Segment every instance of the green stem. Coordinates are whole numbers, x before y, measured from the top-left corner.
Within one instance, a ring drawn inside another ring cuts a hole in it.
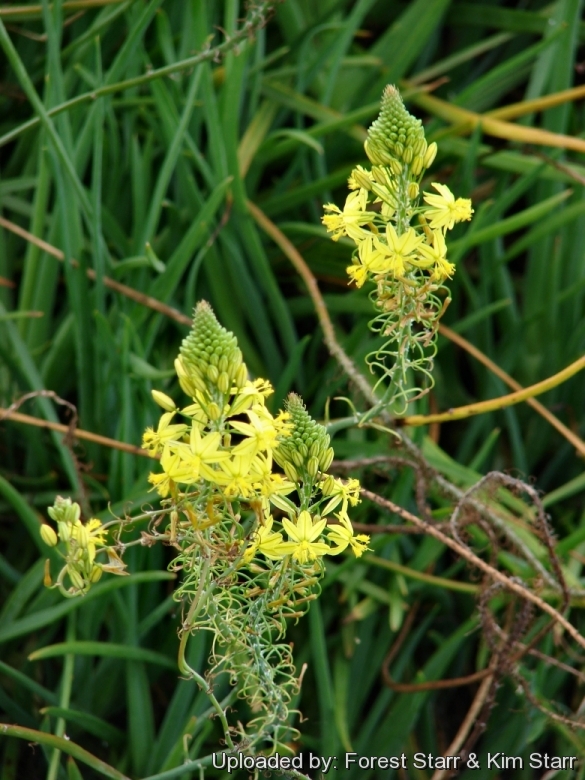
[[[205,49],[198,54],[167,66],[152,70],[145,74],[113,84],[105,85],[95,90],[81,94],[52,108],[45,116],[40,114],[29,92],[20,78],[23,68],[8,36],[0,17],[0,41],[27,95],[39,115],[0,137],[0,147],[8,143],[27,130],[38,125],[41,121],[46,125],[46,119],[84,103],[93,101],[102,96],[122,91],[184,70],[188,70],[206,61],[216,61],[248,37],[263,24],[273,3],[264,1],[252,9],[247,20],[235,34],[216,47]],[[17,69],[14,64],[17,58],[21,67]],[[24,75],[29,82],[28,75],[24,69]],[[8,54],[9,46],[14,51]]]
[[[64,709],[68,709],[71,697],[73,679],[75,656],[74,654],[68,654],[65,657],[62,681],[62,689],[59,702],[59,706]],[[53,751],[47,775],[47,780],[57,780],[61,751],[57,746]],[[70,642],[74,641],[76,637],[75,622],[76,616],[74,612],[69,614],[67,624],[66,641]],[[65,732],[66,722],[62,717],[57,720],[55,731],[56,737],[63,737]]]
[[[187,642],[190,634],[190,630],[194,623],[199,612],[211,594],[214,584],[210,584],[209,588],[205,591],[210,568],[210,561],[205,559],[201,572],[199,585],[194,597],[183,625],[178,654],[178,665],[181,673],[195,680],[199,686],[207,695],[221,723],[226,743],[230,750],[236,750],[230,734],[226,716],[224,711],[204,677],[194,670],[188,663],[185,657]]]
[[[7,737],[15,737],[26,740],[30,744],[40,744],[51,748],[55,748],[81,762],[91,767],[97,772],[111,780],[131,780],[126,775],[96,757],[69,739],[40,731],[16,725],[0,724],[0,735]]]

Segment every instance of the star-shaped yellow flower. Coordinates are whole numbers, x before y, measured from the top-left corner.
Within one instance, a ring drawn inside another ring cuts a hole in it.
[[[329,527],[331,531],[327,534],[328,538],[335,546],[330,548],[330,555],[336,555],[344,551],[350,545],[356,557],[361,557],[364,551],[368,549],[367,545],[369,541],[370,537],[364,534],[354,535],[353,528],[350,520],[346,513],[343,511],[336,515],[340,523]]]
[[[443,232],[439,229],[432,230],[432,247],[425,243],[420,246],[419,251],[423,258],[425,266],[434,266],[432,278],[442,282],[447,278],[451,278],[455,270],[455,265],[447,261],[446,257],[447,249]]]
[[[405,232],[399,235],[393,225],[390,222],[386,227],[386,243],[377,238],[373,239],[376,247],[385,257],[384,272],[391,272],[395,278],[399,278],[403,277],[407,269],[407,265],[412,261],[419,246],[423,243],[424,239],[421,235],[417,234],[414,229],[409,227]]]
[[[332,233],[332,239],[336,241],[342,236],[347,235],[357,243],[368,235],[368,231],[364,230],[362,226],[372,222],[377,213],[367,211],[367,190],[359,189],[350,193],[347,197],[343,212],[334,204],[325,204],[324,209],[330,212],[321,218],[328,231]]]
[[[455,199],[453,194],[447,186],[439,183],[432,183],[432,187],[440,194],[437,195],[432,193],[424,192],[424,200],[431,208],[426,209],[424,214],[433,229],[437,228],[452,229],[455,223],[463,221],[469,221],[474,211],[471,206],[471,200],[461,198]]]
[[[282,524],[291,541],[282,543],[277,549],[284,554],[289,554],[300,563],[304,564],[328,553],[330,549],[326,543],[317,541],[326,525],[326,519],[321,519],[314,523],[309,511],[304,510],[299,513],[296,524],[286,518],[282,519]]]

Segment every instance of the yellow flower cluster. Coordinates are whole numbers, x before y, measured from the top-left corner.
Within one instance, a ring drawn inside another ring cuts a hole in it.
[[[153,457],[160,456],[161,473],[150,473],[149,480],[162,497],[179,505],[195,530],[233,522],[235,515],[229,508],[235,501],[253,509],[258,522],[242,548],[242,563],[248,563],[259,553],[273,561],[290,557],[303,565],[327,554],[337,555],[349,546],[359,556],[367,546],[368,536],[354,536],[346,505],[358,502],[359,484],[354,479],[345,484],[324,473],[334,456],[325,429],[310,418],[298,396],[290,396],[286,410],[272,416],[265,401],[273,392],[270,383],[263,379],[249,380],[233,335],[220,326],[208,304],[202,301],[195,311],[193,331],[184,342],[175,365],[181,387],[190,397],[191,403],[180,410],[170,397],[159,391],[153,391],[154,400],[165,410],[156,429],[148,428],[143,435],[143,445]],[[340,503],[343,509],[336,515],[337,524],[329,525],[327,517]],[[279,522],[272,515],[272,506],[286,514]],[[286,497],[297,490],[298,504]],[[202,496],[206,498],[204,511],[198,508]],[[275,462],[283,468],[284,474],[275,470]],[[321,503],[326,503],[325,511],[318,513]],[[185,422],[174,422],[177,415]]]
[[[430,167],[437,153],[437,143],[427,144],[420,123],[407,113],[395,87],[387,87],[383,99],[380,119],[372,126],[365,148],[373,165],[370,171],[358,165],[348,180],[349,191],[343,211],[333,204],[325,204],[322,220],[334,241],[346,235],[356,243],[353,262],[346,271],[359,288],[369,279],[379,284],[389,280],[397,280],[408,284],[416,281],[417,271],[438,284],[453,276],[455,268],[447,259],[445,233],[457,223],[471,219],[473,212],[470,199],[456,198],[446,185],[437,183],[431,185],[437,193],[423,192],[423,204],[419,205],[420,194],[419,186],[425,170]],[[419,221],[418,225],[410,226],[415,215]],[[393,141],[393,135],[402,140]]]
[[[85,594],[91,586],[100,579],[104,571],[115,574],[125,574],[125,566],[115,550],[107,546],[105,529],[99,519],[93,518],[83,524],[80,518],[81,511],[79,504],[58,496],[54,505],[48,509],[48,514],[57,524],[57,533],[47,522],[41,525],[40,534],[44,542],[51,547],[55,547],[60,543],[65,552],[60,551],[65,562],[55,585],[68,597]],[[109,563],[99,562],[95,559],[100,548],[107,553]],[[45,583],[48,587],[52,586],[47,560],[45,572]],[[65,588],[65,577],[71,582],[70,588]]]

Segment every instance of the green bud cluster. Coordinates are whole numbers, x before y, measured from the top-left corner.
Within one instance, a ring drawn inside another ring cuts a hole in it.
[[[395,163],[401,161],[408,165],[413,165],[421,171],[427,150],[427,145],[421,120],[414,117],[406,110],[399,92],[394,86],[388,85],[383,92],[380,114],[368,130],[368,138],[365,144],[366,153],[374,165],[388,165],[397,167]],[[393,167],[393,173],[398,174]]]
[[[319,472],[324,473],[330,466],[335,452],[330,446],[330,438],[326,431],[325,427],[319,424],[309,415],[301,398],[296,393],[291,393],[285,401],[285,410],[289,413],[292,426],[292,431],[290,435],[283,439],[273,456],[284,470],[288,478],[295,482],[311,482],[315,480]]]
[[[180,348],[181,363],[186,375],[198,389],[204,391],[209,384],[215,387],[224,395],[228,394],[233,383],[239,388],[246,382],[247,372],[235,335],[220,325],[210,305],[205,301],[200,301],[194,311],[192,331],[183,341]]]
[[[48,514],[55,522],[70,525],[75,525],[79,522],[81,511],[78,503],[72,502],[70,498],[65,498],[57,496],[53,506],[48,508]]]

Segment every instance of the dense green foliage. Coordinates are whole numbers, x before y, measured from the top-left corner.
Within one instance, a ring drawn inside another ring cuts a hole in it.
[[[276,4],[268,22],[237,0],[125,0],[0,7],[2,62],[0,98],[0,216],[62,251],[65,263],[8,227],[0,231],[0,407],[45,388],[77,408],[77,427],[135,446],[161,413],[150,397],[153,387],[180,398],[173,362],[189,327],[111,287],[111,279],[189,315],[197,300],[208,299],[222,324],[235,334],[250,372],[274,383],[273,413],[291,389],[302,395],[315,419],[328,419],[336,458],[361,462],[337,473],[358,477],[365,487],[427,518],[448,520],[454,501],[433,479],[432,468],[465,491],[494,468],[531,480],[544,497],[566,577],[574,591],[568,618],[583,631],[584,474],[574,446],[525,403],[462,421],[402,430],[421,449],[430,467],[422,469],[386,430],[347,425],[351,409],[341,395],[363,410],[365,402],[326,348],[313,303],[289,260],[252,217],[246,201],[254,203],[298,248],[321,287],[339,342],[367,377],[364,359],[378,344],[366,325],[373,315],[367,289],[346,286],[352,242],[332,242],[321,224],[323,202],[344,203],[348,174],[364,160],[365,128],[376,118],[384,85],[398,83],[409,111],[423,120],[427,139],[440,145],[431,176],[474,202],[474,221],[454,228],[449,259],[457,265],[444,322],[526,387],[546,378],[578,359],[585,349],[584,103],[568,100],[500,116],[504,127],[472,126],[454,108],[482,114],[566,90],[583,80],[583,0],[461,3],[450,0],[289,0]],[[63,735],[131,778],[187,778],[204,776],[179,766],[219,749],[220,729],[204,692],[179,677],[176,664],[181,607],[173,599],[172,551],[160,545],[127,550],[128,577],[104,577],[86,597],[68,600],[42,587],[44,560],[53,554],[39,536],[39,521],[58,494],[80,501],[86,518],[136,513],[155,497],[148,490],[149,459],[12,421],[0,422],[0,722]],[[308,664],[298,702],[301,737],[293,749],[329,757],[355,750],[359,755],[442,754],[451,743],[480,685],[414,693],[391,690],[381,679],[383,659],[405,625],[389,667],[394,681],[433,681],[471,674],[487,663],[486,611],[534,637],[546,623],[500,591],[486,594],[475,572],[441,543],[427,535],[373,533],[369,557],[328,560],[320,598],[289,632],[298,671]],[[473,750],[527,757],[532,752],[585,757],[584,733],[545,715],[538,702],[568,717],[580,707],[581,681],[539,657],[525,657],[520,670],[526,689],[504,670],[486,729]],[[502,379],[441,335],[431,394],[410,405],[409,414],[448,409],[510,392]],[[45,744],[32,750],[24,739],[0,738],[0,780],[102,778],[99,767],[77,754],[74,763]],[[585,395],[580,374],[542,397],[542,403],[576,434],[585,435]],[[509,525],[550,573],[548,560],[532,507],[493,489],[485,502],[504,501]],[[538,572],[517,552],[473,526],[467,540],[479,553],[492,544],[493,564],[538,588]],[[554,630],[537,647],[568,666],[582,667],[583,650]],[[47,395],[25,402],[19,412],[68,423],[67,413]],[[363,524],[403,523],[400,518],[364,499],[351,516]],[[210,648],[204,633],[190,640],[188,663],[203,674]],[[350,780],[400,775],[354,768],[337,774]],[[536,146],[535,127],[555,134],[559,146]],[[215,681],[218,700],[230,693],[226,676]],[[527,765],[513,777],[541,776]],[[138,522],[127,533],[135,539],[145,527]],[[432,770],[415,770],[414,778],[431,778]],[[482,778],[506,777],[492,767]],[[208,768],[205,777],[228,777]]]

